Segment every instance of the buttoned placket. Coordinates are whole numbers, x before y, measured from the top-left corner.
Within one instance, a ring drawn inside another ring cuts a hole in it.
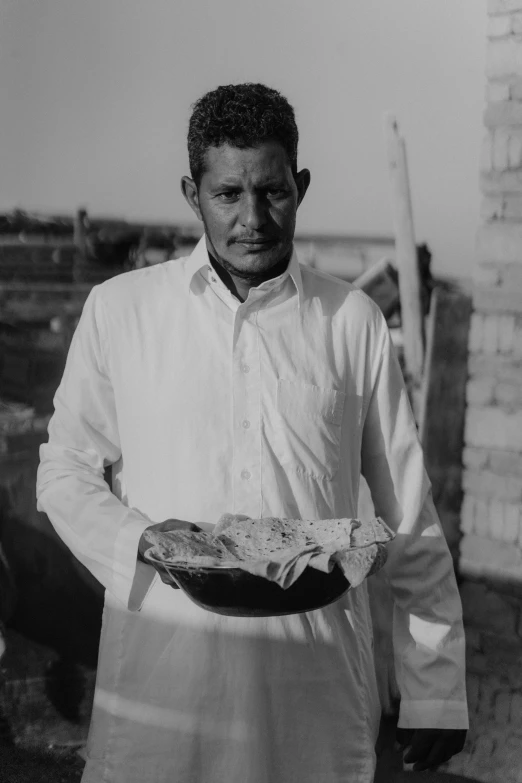
[[[258,318],[260,308],[264,307],[268,297],[274,298],[282,293],[287,280],[270,280],[255,288],[250,290],[246,301],[242,303],[235,297],[220,279],[212,267],[208,266],[206,270],[206,279],[213,291],[233,313],[232,358],[232,419],[233,449],[232,481],[234,513],[247,515],[254,518],[262,517],[263,501],[262,494],[261,411],[261,369],[259,343]]]
[[[237,306],[234,321],[234,333],[232,343],[232,380],[233,474],[234,513],[241,513],[255,518],[261,515],[262,496],[261,485],[261,443],[260,368],[257,321],[257,309],[251,307],[248,301]]]

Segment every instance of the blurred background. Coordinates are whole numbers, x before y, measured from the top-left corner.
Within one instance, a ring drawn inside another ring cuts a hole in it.
[[[237,0],[152,0],[146,3],[135,0],[41,0],[4,0],[0,33],[0,100],[3,107],[0,210],[24,209],[66,214],[82,205],[92,214],[142,221],[188,223],[193,218],[179,192],[180,177],[188,172],[185,138],[191,104],[205,92],[221,84],[258,80],[280,90],[295,107],[300,134],[300,164],[312,171],[312,186],[300,211],[298,231],[305,234],[362,235],[392,235],[383,118],[385,110],[396,113],[407,140],[417,235],[432,248],[435,269],[462,275],[471,274],[479,200],[477,183],[484,94],[484,72],[487,14],[481,0],[396,0],[392,3],[327,0],[269,0],[262,4]]]
[[[0,513],[0,762],[10,781],[77,780],[90,716],[103,595],[97,583],[66,550],[45,515],[36,511],[34,488],[39,446],[43,441],[72,334],[90,287],[112,276],[187,254],[202,234],[180,193],[179,180],[187,172],[186,133],[192,102],[219,84],[260,81],[280,90],[294,106],[300,131],[299,165],[311,169],[313,182],[298,215],[296,243],[301,261],[361,287],[379,304],[387,319],[408,381],[435,499],[455,565],[463,602],[468,646],[468,690],[472,728],[465,751],[447,765],[446,774],[489,783],[522,781],[522,216],[522,0],[364,0],[265,0],[263,4],[249,0],[147,0],[4,0],[0,9]],[[383,596],[374,606],[376,661],[385,713],[393,723],[397,699],[390,663],[388,613]],[[394,114],[408,156],[402,192],[393,174],[384,117]],[[404,265],[405,236],[396,215],[409,201],[414,265]],[[419,298],[418,320],[408,321],[404,295],[409,290]],[[408,365],[408,345],[420,344],[423,360],[420,372]]]

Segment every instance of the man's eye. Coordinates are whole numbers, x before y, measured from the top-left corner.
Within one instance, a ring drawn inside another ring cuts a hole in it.
[[[286,197],[287,191],[283,189],[278,189],[280,190],[271,190],[267,192],[267,194],[268,198],[273,199],[277,199]]]
[[[224,201],[231,201],[235,200],[238,196],[238,195],[237,191],[225,191],[217,195],[219,198]]]

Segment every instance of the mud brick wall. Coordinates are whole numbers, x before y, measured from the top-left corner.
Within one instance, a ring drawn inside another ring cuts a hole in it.
[[[488,0],[485,129],[481,166],[482,209],[477,239],[477,258],[473,283],[473,309],[469,339],[467,401],[463,457],[463,498],[459,566],[467,643],[467,683],[471,730],[465,751],[449,763],[448,770],[485,783],[522,783],[522,0]]]
[[[482,213],[477,239],[477,262],[474,276],[473,311],[469,342],[469,371],[463,481],[465,493],[461,521],[463,536],[460,558],[461,574],[474,577],[489,576],[522,585],[522,0],[489,0],[486,84],[485,132],[481,165]]]

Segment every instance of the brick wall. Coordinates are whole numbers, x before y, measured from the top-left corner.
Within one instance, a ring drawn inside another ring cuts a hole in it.
[[[522,0],[489,0],[486,86],[485,133],[481,164],[482,211],[477,240],[477,259],[473,284],[473,309],[469,339],[467,403],[463,457],[463,482],[464,498],[461,511],[460,583],[467,643],[467,685],[471,727],[466,748],[447,765],[448,770],[485,783],[522,783],[522,294]]]
[[[473,312],[469,342],[469,378],[467,390],[463,488],[465,493],[461,521],[464,536],[461,544],[460,569],[464,576],[490,576],[522,584],[522,0],[489,0],[486,78],[485,132],[481,163],[482,213],[477,238],[477,262],[474,275]]]

